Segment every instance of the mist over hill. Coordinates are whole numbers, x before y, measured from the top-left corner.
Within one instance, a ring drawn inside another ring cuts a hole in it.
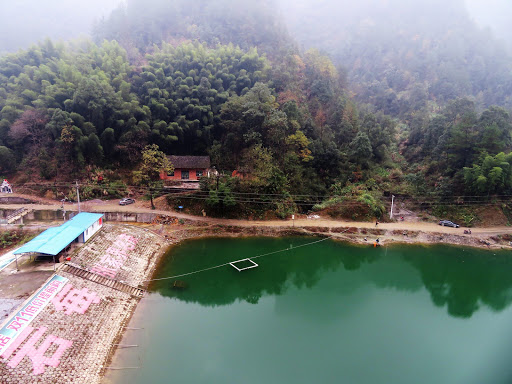
[[[335,62],[346,69],[357,99],[370,104],[386,113],[396,116],[403,116],[415,110],[426,108],[432,111],[459,97],[471,97],[480,109],[496,104],[512,108],[512,61],[508,50],[488,29],[484,30],[476,24],[470,16],[463,0],[436,1],[376,0],[365,0],[354,3],[347,0],[338,1],[280,0],[291,33],[305,49],[316,47],[329,54]]]
[[[512,26],[510,22],[512,11],[512,3],[508,0],[489,0],[485,1],[477,0],[465,0],[468,11],[471,17],[483,28],[489,28],[499,38],[512,50]]]
[[[276,54],[282,49],[293,45],[292,39],[288,34],[275,0],[264,0],[256,2],[233,0],[215,0],[211,1],[193,0],[149,0],[142,2],[138,0],[127,0],[94,28],[93,34],[96,42],[100,42],[104,39],[118,41],[127,49],[130,56],[135,59],[138,54],[143,54],[152,50],[154,44],[159,45],[163,42],[176,43],[183,40],[205,42],[212,46],[218,43],[225,44],[231,43],[245,49],[257,47],[269,54]]]

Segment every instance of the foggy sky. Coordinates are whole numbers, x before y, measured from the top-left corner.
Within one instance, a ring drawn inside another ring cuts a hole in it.
[[[473,19],[482,27],[488,27],[499,37],[506,40],[512,46],[512,28],[510,25],[512,18],[512,0],[465,0],[469,12]]]
[[[83,35],[89,35],[94,21],[109,14],[111,10],[118,6],[124,0],[0,0],[1,9],[0,18],[0,53],[11,52],[21,48],[26,48],[32,44],[49,37],[55,40],[67,40]],[[473,19],[483,28],[488,27],[499,37],[508,40],[508,44],[512,46],[512,28],[509,21],[512,15],[512,0],[464,0]],[[354,0],[354,5],[352,12],[345,8],[345,12],[361,15],[361,10],[356,8],[358,2]],[[381,6],[386,4],[387,0],[375,0]],[[314,4],[316,0],[306,0]],[[338,4],[337,0],[332,0],[333,4]]]
[[[103,16],[107,16],[123,0],[0,0],[0,53],[15,51],[29,46],[48,37],[55,40],[67,40],[84,35],[89,35],[94,21]]]

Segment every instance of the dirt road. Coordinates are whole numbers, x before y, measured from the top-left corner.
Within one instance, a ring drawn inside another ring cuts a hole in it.
[[[429,223],[417,221],[411,221],[380,223],[376,227],[375,222],[357,222],[331,219],[329,218],[309,219],[304,215],[296,215],[296,220],[271,220],[267,221],[257,220],[253,221],[247,220],[222,219],[190,215],[179,212],[166,210],[151,210],[148,202],[140,201],[132,205],[120,206],[118,200],[108,201],[93,200],[88,202],[82,202],[81,207],[83,211],[98,212],[156,213],[162,215],[169,215],[174,217],[213,224],[249,227],[325,227],[334,228],[338,227],[375,228],[392,231],[414,231],[428,233],[441,233],[463,235],[463,228],[442,227],[435,223]],[[498,227],[487,227],[471,228],[472,236],[488,237],[500,234],[512,234],[512,227],[502,226]],[[62,209],[62,204],[51,200],[37,199],[43,204],[31,204],[26,207],[36,210],[55,210]],[[78,203],[65,203],[64,208],[69,211],[78,211]],[[0,209],[18,209],[25,205],[10,204],[8,205],[0,205]]]

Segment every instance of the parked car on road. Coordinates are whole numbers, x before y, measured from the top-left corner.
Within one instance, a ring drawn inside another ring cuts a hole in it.
[[[134,201],[136,200],[129,198],[124,198],[120,200],[119,204],[122,205],[128,205],[136,202]]]
[[[444,226],[452,227],[455,228],[459,228],[459,225],[448,220],[441,220],[440,222],[439,220],[439,225]]]

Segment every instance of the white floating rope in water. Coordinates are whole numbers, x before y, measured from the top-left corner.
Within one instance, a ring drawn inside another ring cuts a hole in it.
[[[247,268],[243,268],[238,271],[240,271],[245,269],[254,268],[258,265],[251,260],[255,259],[268,256],[279,253],[289,251],[289,250],[308,246],[316,244],[325,241],[334,237],[334,235],[328,237],[309,243],[283,249],[256,256],[250,257],[249,258],[225,263],[207,268],[183,274],[168,277],[146,280],[143,282],[159,281],[173,279],[180,277],[187,276],[219,268],[230,265],[234,267],[231,263],[236,263],[242,261],[250,260],[252,262],[257,265]],[[351,228],[349,228],[344,231],[339,233],[340,235],[346,232]]]

